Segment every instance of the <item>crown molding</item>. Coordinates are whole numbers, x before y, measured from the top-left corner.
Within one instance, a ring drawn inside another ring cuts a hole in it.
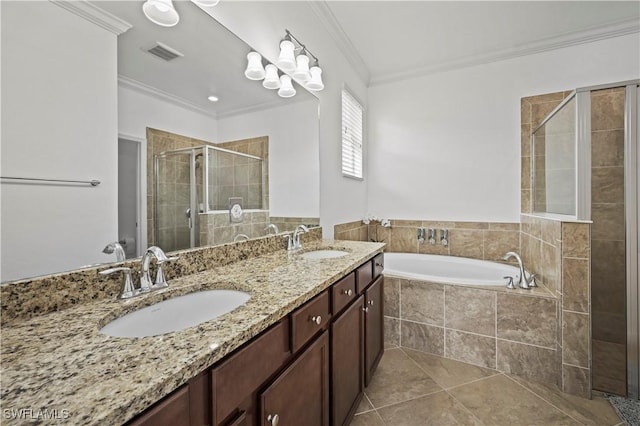
[[[640,19],[634,18],[592,27],[585,30],[576,31],[542,39],[534,42],[524,44],[510,48],[495,51],[433,65],[421,67],[408,71],[384,74],[372,77],[369,84],[370,87],[392,82],[448,71],[516,58],[564,48],[622,36],[640,32]]]
[[[118,75],[118,82],[119,86],[131,89],[138,92],[155,98],[181,107],[206,116],[212,118],[216,118],[217,116],[215,112],[209,111],[189,101],[138,81],[122,75]]]
[[[340,50],[359,76],[364,82],[367,86],[372,75],[366,63],[362,58],[357,50],[331,10],[326,0],[320,1],[307,1],[310,7],[325,29],[329,33]]]
[[[49,0],[50,2],[63,8],[68,11],[77,15],[111,32],[116,35],[122,34],[132,28],[131,24],[85,0],[76,0],[72,1],[68,0]]]
[[[284,107],[293,104],[306,101],[311,100],[311,99],[304,99],[300,97],[294,98],[288,98],[287,103],[282,104],[282,99],[277,99],[272,101],[266,102],[259,104],[246,107],[239,108],[232,110],[221,112],[217,114],[217,118],[229,118],[234,116],[257,112],[279,107]],[[314,100],[317,102],[317,99],[312,99]]]

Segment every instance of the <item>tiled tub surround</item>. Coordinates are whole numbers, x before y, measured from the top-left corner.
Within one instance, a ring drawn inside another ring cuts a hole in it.
[[[3,358],[1,376],[3,409],[28,409],[69,410],[69,424],[122,424],[277,321],[282,317],[382,250],[384,244],[321,240],[305,244],[304,251],[328,247],[349,251],[348,255],[337,259],[318,261],[307,261],[282,249],[254,257],[245,254],[244,259],[224,266],[208,267],[205,271],[171,280],[168,288],[123,303],[112,298],[92,301],[62,310],[5,325],[1,337]],[[219,318],[185,330],[160,336],[136,339],[114,338],[99,334],[98,329],[110,320],[135,309],[175,295],[211,288],[239,289],[251,293],[251,298],[247,304]],[[48,295],[56,293],[51,287]]]
[[[231,223],[228,211],[199,214],[200,244],[205,245],[223,244],[233,242],[235,236],[239,234],[245,234],[251,238],[264,237],[267,233],[265,229],[269,223],[268,211],[261,210],[247,211],[245,209],[242,223]]]

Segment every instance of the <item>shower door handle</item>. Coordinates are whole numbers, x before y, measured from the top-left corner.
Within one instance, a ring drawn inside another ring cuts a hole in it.
[[[188,219],[188,226],[191,230],[192,226],[191,209],[192,208],[188,208],[185,210],[185,214]]]

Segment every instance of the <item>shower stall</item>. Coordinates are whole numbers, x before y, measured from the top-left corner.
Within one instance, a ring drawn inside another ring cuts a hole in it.
[[[229,211],[229,198],[241,198],[243,210],[264,209],[264,197],[263,159],[251,155],[207,145],[197,147],[178,149],[160,153],[153,156],[154,186],[154,244],[170,251],[201,246],[201,216]]]
[[[638,281],[639,203],[640,175],[637,168],[640,163],[638,131],[640,105],[639,80],[575,90],[532,131],[532,201],[534,214],[559,218],[564,220],[591,221],[591,342],[591,380],[593,389],[638,399],[640,378],[639,317],[640,294]]]

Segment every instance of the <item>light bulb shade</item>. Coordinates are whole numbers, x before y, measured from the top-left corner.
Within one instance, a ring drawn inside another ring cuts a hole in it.
[[[296,57],[296,63],[297,65],[294,73],[293,74],[293,78],[303,83],[305,83],[311,79],[311,75],[309,69],[309,58],[306,54],[301,54]]]
[[[280,77],[280,82],[281,86],[278,92],[278,96],[285,98],[293,97],[296,93],[296,91],[292,84],[291,77],[285,74]]]
[[[321,77],[322,71],[319,66],[314,66],[310,68],[311,79],[306,83],[305,87],[309,90],[314,91],[319,91],[324,89],[324,85]]]
[[[200,6],[207,7],[211,7],[216,6],[219,2],[219,0],[191,0],[195,3]]]
[[[245,71],[245,75],[248,79],[253,80],[262,80],[265,76],[265,70],[262,64],[262,58],[260,54],[256,52],[252,51],[247,56],[248,63],[247,67]]]
[[[290,72],[296,69],[296,60],[294,54],[295,46],[292,41],[286,40],[282,40],[280,44],[280,53],[277,61],[277,65],[285,72]]]
[[[143,11],[146,17],[155,24],[165,27],[171,27],[176,25],[179,21],[179,16],[173,5],[171,0],[147,0],[143,5]]]
[[[280,84],[280,80],[278,74],[278,70],[276,66],[272,64],[269,64],[265,67],[266,71],[265,78],[263,82],[263,87],[270,89],[279,89],[281,85]]]

